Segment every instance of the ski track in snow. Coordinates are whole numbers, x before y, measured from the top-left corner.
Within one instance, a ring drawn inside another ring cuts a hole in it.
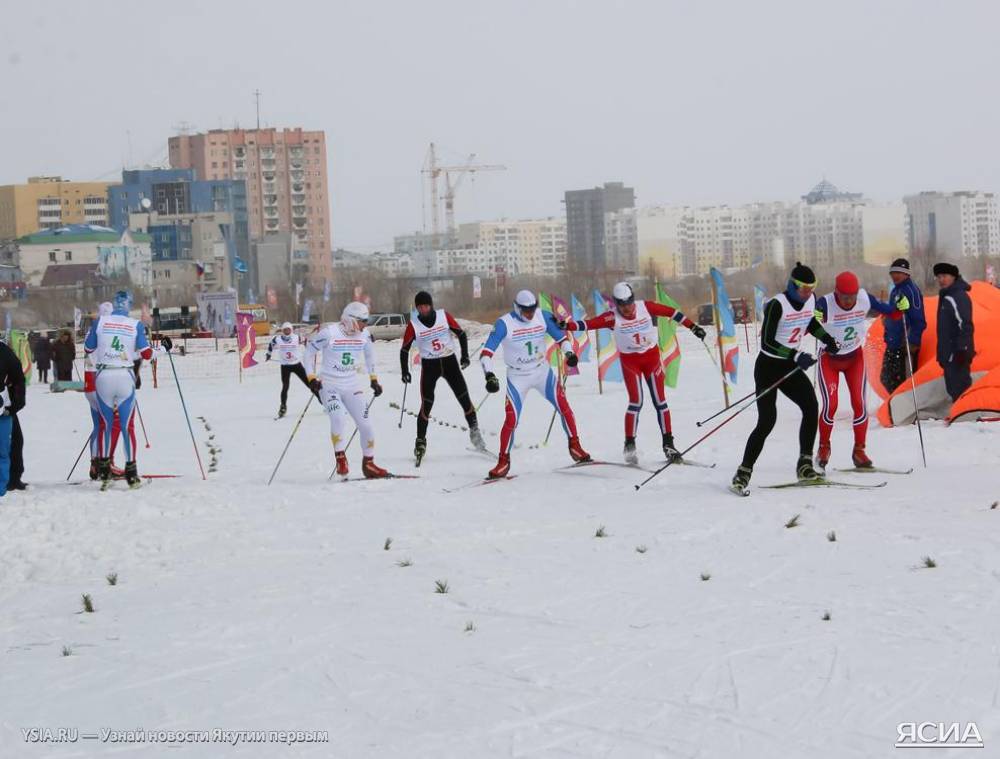
[[[162,370],[159,390],[147,380],[139,394],[152,448],[139,448],[139,472],[183,476],[150,481],[139,491],[62,483],[90,426],[83,396],[30,386],[24,414],[28,492],[7,494],[0,507],[0,757],[625,757],[866,759],[893,755],[898,721],[977,721],[988,751],[1000,752],[1000,511],[988,508],[1000,495],[1000,425],[923,425],[931,468],[921,468],[915,429],[870,429],[869,452],[879,465],[918,468],[878,491],[755,491],[745,500],[725,490],[756,416],[749,410],[691,454],[717,468],[670,467],[636,494],[633,488],[647,473],[608,466],[554,473],[570,462],[558,423],[546,448],[526,450],[544,438],[552,409],[534,393],[526,401],[510,481],[448,494],[441,492],[484,476],[490,465],[459,430],[432,424],[423,465],[412,466],[413,417],[398,431],[398,343],[377,344],[385,395],[372,406],[379,464],[422,479],[343,483],[326,481],[334,463],[326,416],[311,407],[271,488],[264,484],[309,396],[293,382],[286,418],[277,421],[278,371],[269,363],[248,371],[238,385],[232,356],[176,358],[199,449],[208,468],[208,434],[226,450],[208,481],[202,483],[172,378]],[[25,744],[21,727],[328,730],[328,745]],[[592,363],[566,387],[586,449],[597,459],[621,460],[624,388],[611,382],[599,396]],[[705,432],[694,424],[719,408],[722,387],[705,352],[685,333],[681,387],[669,392],[676,438],[682,447]],[[752,487],[793,478],[798,412],[782,397],[777,426],[755,471]],[[640,417],[641,465],[659,467],[659,435],[649,402]],[[835,431],[832,466],[848,464],[851,436],[846,394]],[[502,392],[479,412],[484,432],[498,431],[504,417]],[[433,415],[460,424],[460,409],[442,381]],[[475,364],[465,372],[475,402],[483,398],[482,374]],[[751,360],[744,358],[740,395],[751,390]],[[361,473],[357,440],[348,455],[353,475]],[[82,593],[92,594],[97,613],[81,613]],[[435,580],[448,580],[448,594],[434,594]],[[86,479],[85,459],[72,479]]]

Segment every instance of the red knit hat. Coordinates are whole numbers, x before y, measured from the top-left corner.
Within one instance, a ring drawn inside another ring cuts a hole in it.
[[[859,289],[859,281],[857,277],[853,272],[846,271],[837,275],[835,282],[835,291],[844,295],[853,295],[858,293]]]

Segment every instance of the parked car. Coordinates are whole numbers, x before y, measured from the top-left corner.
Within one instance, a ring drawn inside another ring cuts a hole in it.
[[[379,313],[370,315],[368,327],[373,339],[389,340],[402,339],[408,319],[407,315],[395,313]]]
[[[746,298],[732,298],[730,301],[733,312],[734,320],[735,324],[751,323],[751,316],[749,307]],[[710,326],[714,325],[714,308],[712,303],[699,305],[697,315],[697,323],[702,326]]]

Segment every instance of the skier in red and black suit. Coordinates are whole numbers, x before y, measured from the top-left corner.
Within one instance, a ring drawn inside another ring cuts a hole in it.
[[[662,436],[662,449],[668,460],[680,460],[680,454],[673,440],[670,413],[665,392],[665,380],[658,344],[658,331],[654,317],[671,319],[690,329],[700,341],[705,338],[706,332],[679,311],[669,306],[646,300],[637,301],[629,283],[619,282],[612,291],[615,308],[582,322],[567,321],[564,328],[571,331],[609,329],[613,331],[628,396],[628,405],[625,417],[625,434],[624,457],[629,464],[638,464],[635,442],[638,417],[644,402],[643,379],[648,384],[653,400]]]
[[[416,341],[421,360],[421,375],[420,379],[421,407],[417,420],[417,434],[414,453],[418,466],[426,451],[426,431],[435,396],[435,387],[439,378],[443,377],[451,388],[463,410],[469,429],[471,443],[479,450],[485,450],[485,445],[479,430],[476,412],[471,400],[462,372],[470,364],[467,335],[454,318],[443,309],[434,309],[432,295],[421,290],[414,298],[416,314],[409,322],[404,333],[400,354],[401,379],[404,384],[409,384],[412,380],[409,368],[409,350]],[[454,354],[454,336],[458,339],[461,357],[458,361]]]

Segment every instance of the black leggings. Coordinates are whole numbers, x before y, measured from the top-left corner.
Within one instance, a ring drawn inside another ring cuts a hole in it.
[[[430,414],[434,403],[435,386],[439,378],[443,377],[451,388],[463,410],[470,428],[478,426],[477,417],[457,358],[453,355],[438,359],[421,359],[420,390],[421,394],[421,409],[417,419],[417,438],[425,438]]]
[[[799,435],[800,456],[812,456],[818,425],[818,405],[813,385],[804,371],[796,371],[777,388],[799,407],[802,413]],[[752,468],[762,451],[765,441],[775,425],[777,416],[776,406],[777,392],[773,390],[757,401],[758,419],[756,426],[748,438],[742,463],[743,467]],[[761,393],[796,367],[790,360],[772,358],[760,353],[755,363],[754,374],[756,394]]]
[[[302,382],[308,387],[308,379],[304,368],[300,362],[292,365],[281,364],[281,378],[282,386],[280,400],[282,406],[286,405],[289,387],[290,377],[293,374],[299,377]]]

